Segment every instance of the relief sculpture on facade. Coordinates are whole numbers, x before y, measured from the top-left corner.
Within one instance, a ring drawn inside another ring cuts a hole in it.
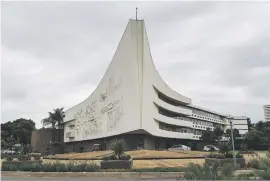
[[[82,135],[82,139],[89,139],[89,136],[98,133],[102,132],[102,120],[107,122],[107,129],[103,131],[106,131],[111,130],[115,128],[118,122],[123,114],[123,108],[121,103],[123,98],[119,100],[111,100],[121,85],[121,79],[119,79],[116,84],[114,77],[110,77],[108,85],[105,89],[105,91],[101,93],[98,99],[100,99],[94,101],[83,109],[79,110],[74,116],[75,122],[75,130],[76,136]]]

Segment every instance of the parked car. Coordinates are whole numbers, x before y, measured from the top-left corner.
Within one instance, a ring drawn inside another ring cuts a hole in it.
[[[216,147],[212,145],[206,145],[203,149],[203,151],[219,151],[219,148]]]
[[[5,150],[1,150],[1,153],[4,154],[14,154],[16,152],[12,150],[7,150],[9,149]]]
[[[167,150],[172,151],[185,151],[189,150],[190,152],[191,148],[189,147],[184,145],[178,144],[180,145],[175,145]]]
[[[93,147],[93,151],[101,151],[101,145],[99,144],[94,144]]]

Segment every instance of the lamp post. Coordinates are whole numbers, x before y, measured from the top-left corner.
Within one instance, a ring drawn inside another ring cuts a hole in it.
[[[230,117],[229,119],[231,131],[231,136],[232,144],[233,152],[234,166],[236,169],[236,159],[235,150],[234,143],[233,130],[233,126],[232,119],[234,118]]]

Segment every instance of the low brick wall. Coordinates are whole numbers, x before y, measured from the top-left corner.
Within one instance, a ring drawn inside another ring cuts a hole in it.
[[[104,160],[100,162],[100,165],[101,169],[132,169],[133,161],[132,159],[128,160]]]

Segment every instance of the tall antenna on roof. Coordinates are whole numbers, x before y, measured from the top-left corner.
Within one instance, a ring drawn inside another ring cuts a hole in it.
[[[136,21],[137,19],[137,12],[138,8],[136,6]]]

